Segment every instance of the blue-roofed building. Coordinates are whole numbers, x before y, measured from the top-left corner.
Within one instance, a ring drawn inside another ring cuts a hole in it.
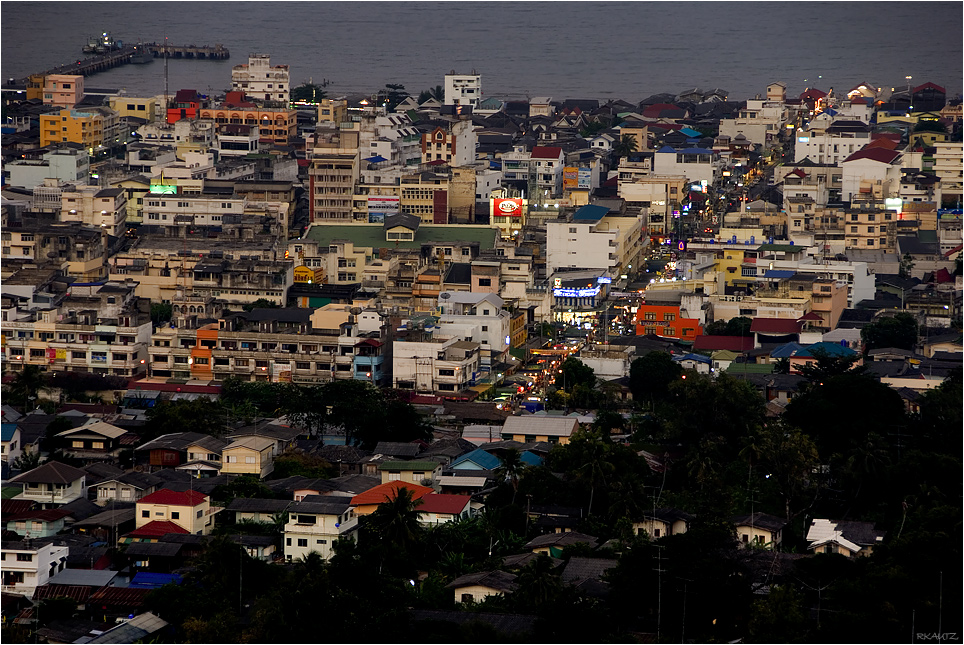
[[[795,373],[799,374],[802,367],[806,365],[816,365],[819,355],[824,355],[839,358],[858,358],[854,363],[854,367],[861,365],[863,361],[859,354],[852,349],[842,344],[826,341],[822,341],[804,347],[795,353],[790,358],[790,363],[791,373]]]
[[[458,458],[451,464],[450,468],[454,470],[493,470],[497,468],[501,465],[501,460],[497,457],[481,449],[476,449]]]
[[[685,369],[691,369],[704,374],[708,374],[713,361],[706,355],[689,353],[681,356],[674,357],[673,361],[677,363]]]
[[[543,458],[538,455],[529,451],[524,451],[520,456],[520,460],[524,463],[531,466],[541,466],[544,462]]]
[[[22,447],[20,434],[20,430],[16,423],[2,423],[0,426],[0,431],[2,431],[2,461],[12,464],[13,461],[19,457],[22,452]]]
[[[784,358],[788,359],[796,354],[804,348],[804,346],[796,342],[790,342],[778,346],[770,352],[770,359],[779,360]]]
[[[181,584],[182,580],[182,576],[175,574],[156,573],[146,572],[137,572],[129,584],[129,588],[136,588],[157,589],[169,584]]]

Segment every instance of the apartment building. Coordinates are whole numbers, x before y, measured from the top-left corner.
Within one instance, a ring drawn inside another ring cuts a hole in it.
[[[148,122],[153,122],[157,114],[156,110],[157,106],[155,98],[151,97],[145,98],[125,96],[113,96],[108,98],[110,108],[117,112],[120,118],[127,118],[131,117],[144,120]]]
[[[502,308],[504,303],[501,297],[493,293],[442,291],[438,296],[437,304],[438,318],[436,337],[454,337],[481,343],[480,364],[484,369],[504,361],[511,343],[510,313]]]
[[[867,146],[848,156],[839,162],[842,169],[841,199],[846,202],[870,198],[881,199],[896,195],[899,190],[901,173],[900,152],[880,147],[871,147]]]
[[[66,185],[61,190],[61,203],[59,221],[67,223],[74,222],[104,229],[107,234],[117,237],[122,236],[126,230],[127,204],[126,190],[119,188],[104,188],[94,185]]]
[[[788,119],[788,111],[783,100],[757,99],[746,100],[746,107],[741,109],[735,119],[720,119],[719,134],[728,136],[732,139],[741,134],[749,141],[754,144],[768,147],[779,141],[779,137]]]
[[[373,324],[360,322],[344,305],[331,305],[318,309],[306,308],[260,309],[235,314],[201,326],[191,324],[159,328],[151,337],[150,356],[151,374],[158,377],[220,379],[232,376],[250,381],[312,383],[353,379],[379,383],[386,378],[385,353],[382,349],[380,319]]]
[[[84,98],[84,76],[78,75],[49,74],[43,78],[43,104],[67,108],[72,108]]]
[[[30,260],[59,267],[67,276],[75,277],[80,282],[93,282],[106,278],[107,233],[104,229],[75,224],[62,224],[57,223],[49,225],[26,225],[19,227],[6,226],[2,234],[3,241],[2,256],[4,262],[15,260]]]
[[[422,134],[421,139],[421,163],[426,164],[437,162],[443,162],[448,165],[454,167],[469,165],[475,161],[475,152],[477,141],[472,122],[466,118],[451,122],[447,128],[442,126],[436,127],[433,131]]]
[[[618,181],[618,195],[626,201],[627,207],[644,209],[646,221],[644,233],[652,238],[663,237],[672,226],[671,222],[672,212],[686,194],[686,190],[689,180],[685,175],[667,176],[639,175],[627,171],[625,180],[621,170]]]
[[[232,90],[242,92],[248,97],[263,101],[276,102],[288,104],[290,96],[290,74],[288,65],[270,65],[270,54],[250,54],[247,64],[236,65],[232,69]]]
[[[93,108],[79,109],[65,108],[56,113],[40,115],[40,146],[44,147],[59,143],[66,142],[78,144],[91,153],[108,142],[107,134],[110,127],[109,119],[105,117],[103,110],[110,110],[104,107],[99,110]]]
[[[350,129],[318,129],[306,142],[309,164],[309,222],[348,223],[352,221],[353,194],[360,174],[359,131]]]
[[[45,298],[50,301],[46,306],[17,305],[4,311],[4,355],[8,368],[15,369],[24,365],[34,365],[50,371],[75,371],[124,376],[133,376],[144,371],[151,326],[148,301],[135,297],[135,282],[108,281],[95,283],[72,283],[68,292]]]
[[[871,141],[871,127],[861,121],[841,120],[834,121],[828,114],[814,119],[807,127],[797,131],[794,152],[794,161],[799,162],[807,158],[818,164],[837,164],[862,148]]]
[[[555,146],[534,146],[530,152],[528,169],[530,176],[530,184],[537,193],[530,195],[530,199],[535,199],[536,195],[542,195],[546,198],[556,199],[562,197],[564,167],[566,166],[564,153],[561,147]],[[534,175],[535,182],[531,181]]]
[[[444,105],[466,105],[477,107],[482,99],[481,76],[473,71],[469,74],[457,74],[453,70],[444,76]]]
[[[297,136],[297,110],[285,108],[258,107],[250,104],[235,105],[223,104],[213,108],[198,108],[198,119],[209,120],[220,126],[226,124],[258,126],[260,136],[280,145],[288,145],[291,140]]]
[[[33,188],[44,184],[48,178],[58,182],[87,184],[89,177],[90,164],[88,150],[79,144],[69,143],[67,144],[57,144],[53,149],[40,149],[25,153],[21,159],[16,159],[5,164],[4,170],[10,173],[8,185],[14,187]]]
[[[943,208],[960,208],[964,197],[964,144],[958,142],[941,142],[935,143],[934,161],[933,172],[940,178],[941,198],[941,204]]]
[[[667,145],[657,150],[653,155],[652,167],[654,173],[661,175],[683,175],[691,182],[697,183],[705,181],[709,184],[714,184],[721,178],[723,165],[720,155],[717,151],[703,148],[688,148],[679,150]]]
[[[140,538],[159,537],[165,533],[156,533],[152,530],[195,535],[209,535],[213,529],[215,514],[219,511],[219,507],[211,507],[209,496],[195,490],[175,491],[163,488],[136,501],[135,530],[127,536]]]
[[[472,386],[481,375],[480,355],[481,343],[451,338],[446,339],[434,338],[430,332],[413,330],[407,336],[395,339],[392,345],[392,378],[394,388],[441,396],[453,396]]]
[[[639,266],[639,260],[642,250],[642,219],[635,217],[621,217],[609,213],[607,206],[587,205],[576,211],[568,221],[549,221],[546,225],[546,269],[550,274],[561,268],[601,269],[617,276],[627,272],[634,266]]]
[[[450,211],[449,202],[449,191],[450,183],[448,175],[428,171],[402,176],[399,183],[400,196],[399,205],[399,213],[416,216],[422,223],[431,224],[448,224]]]

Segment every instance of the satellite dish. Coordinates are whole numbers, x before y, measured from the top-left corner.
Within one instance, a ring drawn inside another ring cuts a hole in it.
[[[451,294],[448,292],[444,292],[440,294],[440,298],[447,300],[451,298]]]
[[[363,310],[359,307],[350,307],[349,312],[353,315],[359,315],[362,311]]]

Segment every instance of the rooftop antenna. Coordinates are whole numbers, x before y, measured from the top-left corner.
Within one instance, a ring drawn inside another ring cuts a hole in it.
[[[165,35],[164,56],[164,69],[165,91],[164,119],[166,122],[166,112],[169,106],[169,102],[168,65],[169,54],[168,45],[168,37]]]

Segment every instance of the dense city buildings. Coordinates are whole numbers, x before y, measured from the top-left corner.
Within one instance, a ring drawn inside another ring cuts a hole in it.
[[[639,100],[502,96],[477,72],[439,74],[439,84],[416,94],[397,82],[365,92],[333,93],[260,52],[231,68],[225,91],[174,87],[155,97],[94,88],[86,76],[51,71],[4,86],[2,242],[4,630],[51,642],[123,642],[142,638],[259,641],[270,623],[294,643],[310,613],[295,590],[310,584],[312,612],[339,598],[331,638],[359,638],[336,615],[384,607],[385,640],[407,640],[419,626],[452,625],[448,640],[470,640],[463,618],[475,615],[501,638],[568,641],[553,622],[606,626],[600,641],[834,639],[859,594],[887,585],[878,604],[900,610],[864,610],[860,624],[932,622],[936,592],[913,586],[906,551],[918,553],[927,576],[944,570],[921,550],[957,554],[942,536],[959,534],[958,483],[962,344],[962,101],[932,81],[891,88],[866,81],[848,90],[791,86],[776,76],[752,98],[695,87]],[[73,602],[64,622],[48,622],[46,609]],[[171,49],[197,57],[227,50],[192,45]],[[190,610],[163,594],[174,584]],[[696,618],[675,612],[691,601]]]

